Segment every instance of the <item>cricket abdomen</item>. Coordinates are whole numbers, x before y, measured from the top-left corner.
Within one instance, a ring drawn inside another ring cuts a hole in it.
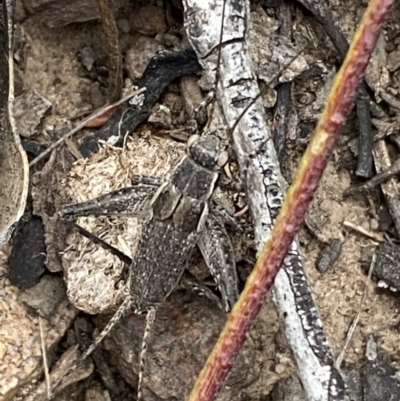
[[[172,219],[161,221],[153,218],[152,223],[145,226],[132,264],[130,290],[131,294],[135,299],[137,303],[137,309],[140,311],[145,311],[162,303],[177,286],[186,267],[189,259],[198,240],[198,234],[196,230],[190,233],[176,229]],[[154,246],[149,246],[152,242]]]

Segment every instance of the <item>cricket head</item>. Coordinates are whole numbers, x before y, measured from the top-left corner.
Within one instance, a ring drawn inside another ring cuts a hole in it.
[[[221,140],[215,135],[209,134],[209,135],[202,137],[198,135],[194,135],[190,137],[187,144],[188,148],[188,152],[191,158],[198,164],[207,169],[216,170],[225,165],[228,161],[228,152],[223,148],[221,144]]]

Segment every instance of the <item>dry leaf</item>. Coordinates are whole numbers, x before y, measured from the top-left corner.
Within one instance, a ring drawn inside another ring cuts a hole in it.
[[[29,168],[26,154],[22,147],[20,139],[17,132],[12,110],[14,98],[13,75],[13,62],[12,57],[8,57],[12,52],[10,51],[12,42],[11,0],[6,0],[0,6],[0,69],[1,73],[0,86],[0,201],[0,244],[6,242],[10,237],[13,225],[23,214],[25,207],[28,189],[29,177]]]

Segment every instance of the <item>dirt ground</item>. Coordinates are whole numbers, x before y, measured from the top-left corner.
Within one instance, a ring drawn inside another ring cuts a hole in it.
[[[320,231],[319,239],[306,227],[302,227],[299,237],[304,263],[333,353],[336,358],[343,349],[350,326],[359,312],[359,321],[346,351],[342,366],[343,370],[361,370],[365,359],[365,345],[371,333],[377,337],[382,348],[388,352],[397,368],[400,361],[398,345],[399,296],[387,290],[378,289],[376,281],[367,279],[362,263],[369,263],[380,242],[389,240],[398,243],[398,237],[392,225],[385,233],[374,225],[384,199],[378,189],[369,195],[344,196],[345,191],[354,183],[359,182],[355,175],[358,123],[353,112],[330,162],[308,214]],[[104,48],[102,29],[98,21],[81,22],[50,29],[43,25],[41,14],[21,16],[21,26],[24,37],[23,59],[17,69],[16,83],[17,95],[33,89],[51,102],[51,110],[46,114],[33,139],[44,145],[53,139],[49,133],[106,103],[106,79],[88,73],[78,57],[84,47]],[[146,400],[181,399],[185,391],[178,386],[190,385],[224,322],[224,314],[211,303],[190,291],[180,290],[160,309],[148,353],[149,357],[145,373]],[[103,144],[99,153],[89,158],[76,160],[71,170],[59,183],[66,195],[66,202],[84,201],[127,185],[134,174],[145,174],[165,177],[184,153],[184,144],[166,136],[160,136],[158,129],[148,123],[121,148]],[[340,57],[322,28],[311,14],[296,6],[293,27],[294,42],[301,49],[311,68],[295,81],[292,94],[295,126],[288,138],[283,170],[289,183],[309,139],[308,134],[300,135],[310,126],[314,126],[323,104],[323,98],[332,73],[339,64]],[[62,263],[64,272],[54,273],[58,277],[63,277],[69,301],[77,309],[74,314],[68,309],[72,321],[75,316],[102,328],[123,297],[125,289],[118,280],[124,265],[104,250],[73,233],[68,238]],[[221,399],[264,400],[276,382],[295,373],[293,361],[278,320],[272,300],[268,298],[242,352],[237,366]],[[110,372],[121,399],[134,399],[129,389],[136,386],[140,345],[144,326],[143,316],[127,315],[103,345],[102,362]],[[81,224],[131,257],[139,231],[137,224],[127,220],[90,218],[79,220]],[[385,53],[386,72],[389,78],[385,83],[372,72],[371,87],[382,87],[393,95],[398,95],[396,59],[400,60],[398,48],[399,26],[395,22],[400,10],[397,4],[384,35],[381,51]],[[88,399],[92,391],[96,399],[106,399],[102,380],[106,375],[96,362],[96,373],[83,383],[75,384],[59,395],[59,399]],[[343,5],[341,0],[336,0],[333,5],[343,31],[350,37],[365,5],[363,0],[353,0]],[[323,275],[316,270],[316,261],[324,243],[334,238],[339,238],[343,243],[342,253],[331,269]],[[239,233],[232,232],[240,278],[244,280],[250,269],[249,256],[254,257],[251,235],[244,240]],[[173,82],[159,101],[170,106],[169,97],[182,104],[177,83]],[[138,41],[137,33],[120,31],[123,54]],[[58,343],[55,355],[60,355],[70,343],[75,331],[71,328]],[[237,212],[236,196],[229,192],[221,195],[228,209]],[[132,5],[128,4],[116,15],[120,28],[124,28]],[[373,239],[345,225],[349,222],[369,232]],[[0,393],[0,401],[13,399],[12,392]],[[194,266],[194,270],[208,280],[208,275],[204,268]],[[16,399],[25,399],[30,391],[20,389]],[[247,230],[250,216],[246,215],[241,218]],[[267,109],[267,118],[272,127],[272,109]],[[83,134],[79,133],[71,141],[77,145]],[[131,343],[131,354],[120,345]],[[13,290],[15,300],[25,291]],[[8,256],[9,248],[2,248],[2,255]],[[361,296],[366,289],[366,296],[360,308]],[[74,148],[71,144],[62,151],[69,152]],[[275,19],[275,8],[267,12]],[[392,118],[399,111],[389,110]],[[194,256],[192,265],[201,263]],[[21,378],[18,388],[27,380]],[[174,117],[177,125],[182,117]],[[90,315],[104,313],[96,318]]]

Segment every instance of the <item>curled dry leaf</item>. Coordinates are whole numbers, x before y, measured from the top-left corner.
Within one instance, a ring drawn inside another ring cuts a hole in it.
[[[13,87],[13,61],[9,54],[12,54],[11,50],[12,38],[11,5],[11,1],[7,0],[0,4],[0,69],[1,73],[0,86],[0,201],[0,244],[5,242],[10,238],[12,225],[21,217],[24,212],[28,188],[29,174],[29,168],[26,155],[21,145],[20,139],[17,133],[13,113],[14,88]]]

